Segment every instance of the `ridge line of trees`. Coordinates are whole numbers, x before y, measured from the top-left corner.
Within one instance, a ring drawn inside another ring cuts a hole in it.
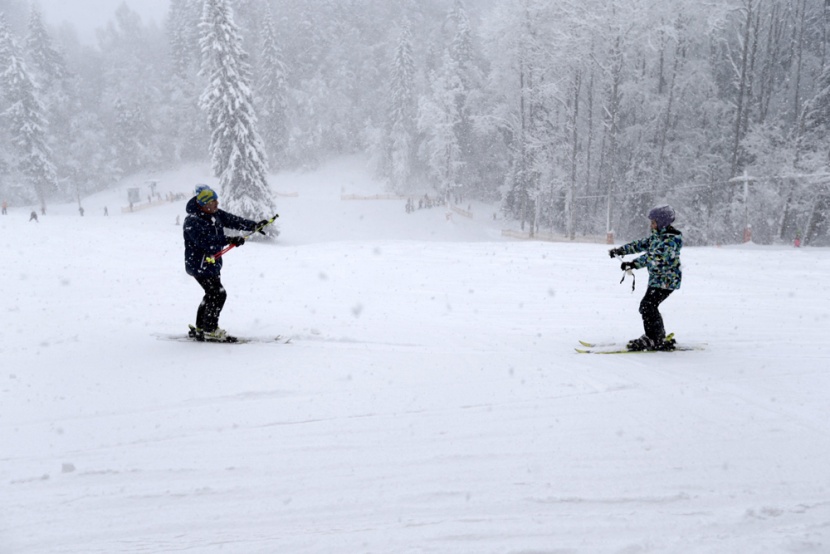
[[[545,0],[399,0],[225,0],[232,11],[237,35],[236,81],[249,126],[239,160],[257,159],[263,169],[311,168],[334,156],[364,152],[395,193],[498,201],[504,216],[532,233],[542,229],[574,237],[615,231],[620,238],[641,234],[644,214],[657,202],[673,203],[690,244],[737,242],[748,224],[757,242],[789,241],[799,234],[807,244],[829,244],[830,64],[828,58],[830,7],[820,0],[719,0],[702,5],[691,0],[591,0],[556,2]],[[82,46],[69,28],[48,29],[37,9],[30,10],[24,0],[0,0],[7,23],[0,27],[0,144],[0,194],[16,202],[44,202],[51,197],[79,197],[106,187],[125,174],[207,159],[217,149],[216,124],[205,115],[211,73],[200,71],[205,54],[200,27],[209,0],[172,0],[162,29],[145,23],[123,4],[99,33],[97,47]],[[270,198],[262,169],[248,168],[252,183],[245,210]],[[21,139],[22,128],[41,130],[41,138]],[[21,69],[33,85],[27,90]]]

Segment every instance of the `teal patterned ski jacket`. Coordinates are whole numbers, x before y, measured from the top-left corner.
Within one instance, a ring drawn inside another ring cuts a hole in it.
[[[650,236],[624,245],[617,250],[623,255],[634,254],[640,252],[646,253],[632,261],[637,270],[646,266],[649,273],[648,287],[674,290],[679,289],[682,277],[680,258],[680,252],[683,242],[682,233],[670,226],[663,229],[652,230]]]

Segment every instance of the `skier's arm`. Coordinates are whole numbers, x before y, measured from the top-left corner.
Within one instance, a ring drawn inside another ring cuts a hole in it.
[[[238,230],[251,232],[256,230],[257,222],[240,217],[221,210],[218,210],[217,214],[222,225],[227,228]]]
[[[646,238],[630,242],[616,249],[620,256],[625,255],[634,254],[640,252],[647,251],[649,247],[649,239],[647,236]]]

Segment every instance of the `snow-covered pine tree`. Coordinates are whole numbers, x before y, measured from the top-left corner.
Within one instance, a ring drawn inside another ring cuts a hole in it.
[[[233,9],[234,22],[241,31],[240,35],[242,48],[247,53],[249,64],[253,67],[260,67],[260,49],[262,42],[263,31],[262,27],[265,19],[265,10],[270,8],[271,2],[260,0],[232,0],[230,3]]]
[[[12,37],[5,14],[0,11],[0,75],[4,72],[9,65],[12,53]],[[0,109],[5,108],[5,98],[0,97]],[[0,93],[2,93],[4,89],[0,89]]]
[[[0,125],[0,191],[5,199],[8,193],[6,187],[7,178],[11,171],[11,167],[13,160],[7,146],[11,141],[10,135],[6,125]],[[0,12],[0,75],[8,65],[9,56],[8,47],[10,40],[6,36],[10,32],[6,21],[6,17],[4,13]],[[2,93],[2,88],[0,88],[0,114],[6,111],[7,104],[5,97]]]
[[[204,155],[207,131],[199,105],[199,96],[203,86],[198,77],[200,61],[199,36],[199,26],[202,8],[200,0],[171,0],[166,27],[167,38],[169,43],[169,71],[171,75],[166,81],[163,86],[167,100],[162,109],[162,118],[167,124],[164,130],[171,146],[165,149],[174,153],[173,158],[178,161],[202,159]]]
[[[79,184],[67,166],[74,161],[76,153],[72,151],[72,144],[75,138],[72,132],[72,120],[78,116],[77,104],[72,99],[72,78],[68,70],[64,54],[55,47],[43,21],[42,14],[37,5],[33,3],[28,21],[25,52],[27,64],[31,76],[38,85],[38,96],[44,110],[43,115],[49,123],[46,133],[52,160],[62,188],[61,193],[79,194]]]
[[[161,108],[161,115],[166,123],[165,134],[171,145],[168,151],[173,153],[173,159],[178,161],[195,160],[203,160],[207,144],[207,126],[199,105],[199,96],[203,87],[194,74],[189,74],[182,76],[174,74],[164,86],[167,101]]]
[[[27,55],[39,77],[39,82],[44,89],[50,89],[59,80],[66,77],[68,73],[63,55],[53,46],[51,38],[46,30],[41,13],[37,5],[33,3],[28,24],[28,34],[26,40],[26,49]]]
[[[102,82],[100,101],[96,108],[106,112],[103,119],[110,135],[107,146],[115,156],[121,175],[131,172],[172,162],[171,149],[163,147],[163,142],[156,139],[166,134],[166,127],[171,123],[163,118],[161,108],[164,103],[163,92],[164,86],[169,80],[169,74],[161,71],[159,65],[166,61],[166,48],[164,36],[160,29],[143,25],[140,15],[130,9],[126,3],[122,3],[116,10],[114,18],[97,34],[101,53],[98,65]]]
[[[459,73],[463,80],[468,81],[472,80],[468,74],[472,70],[473,60],[472,32],[464,0],[454,0],[453,8],[450,13],[449,19],[455,30],[450,47],[450,52],[451,56],[458,66]],[[474,83],[470,82],[464,82],[464,86],[468,88]]]
[[[170,49],[170,53],[174,75],[182,76],[186,75],[191,61],[191,51],[189,47],[188,32],[187,9],[188,0],[170,0],[170,5],[167,23],[167,32]]]
[[[137,171],[146,165],[152,154],[148,152],[148,145],[152,142],[151,130],[141,106],[137,103],[128,103],[119,98],[115,102],[113,108],[114,121],[113,130],[113,147],[116,153],[118,166],[123,172],[127,174]]]
[[[201,25],[202,75],[208,78],[208,84],[200,99],[200,105],[206,113],[211,134],[210,151],[214,175],[219,178],[221,194],[225,209],[251,219],[258,219],[275,214],[275,204],[266,179],[267,163],[263,145],[257,129],[257,121],[253,106],[250,84],[250,71],[246,53],[242,50],[240,33],[233,20],[232,11],[227,0],[205,0]]]
[[[198,0],[171,0],[167,23],[167,32],[174,74],[180,77],[188,76],[190,68],[199,65],[199,32],[198,27],[201,17],[201,6]]]
[[[49,148],[46,139],[46,122],[42,105],[38,98],[35,84],[26,68],[21,51],[0,14],[0,60],[4,60],[4,67],[0,68],[0,88],[3,92],[8,106],[0,116],[6,125],[17,154],[16,162],[19,169],[30,185],[33,196],[45,211],[46,199],[55,192],[57,179]]]
[[[461,150],[455,130],[460,120],[456,99],[462,88],[455,62],[446,51],[439,73],[432,73],[431,78],[431,95],[420,99],[418,129],[427,136],[420,148],[420,156],[426,163],[430,172],[437,181],[436,189],[442,196],[447,197],[458,183],[458,176],[462,167]]]
[[[283,59],[283,55],[277,39],[271,8],[267,5],[262,27],[262,48],[260,60],[261,74],[258,89],[259,120],[262,128],[262,136],[271,165],[279,167],[285,160],[286,150],[288,146],[289,131],[288,118],[288,99],[289,93],[286,78],[287,71]]]
[[[455,130],[463,162],[462,171],[458,177],[459,185],[471,185],[472,178],[467,173],[466,169],[470,169],[474,160],[473,129],[470,104],[472,89],[479,86],[479,80],[473,62],[472,32],[464,0],[454,0],[453,7],[450,13],[450,22],[454,29],[454,33],[449,51],[455,65],[461,85],[456,94],[457,112],[459,117]]]
[[[386,165],[392,189],[405,193],[409,187],[415,157],[413,152],[416,142],[417,107],[414,87],[415,67],[412,48],[412,36],[409,22],[405,21],[402,26],[400,37],[395,51],[391,74],[390,95],[389,124],[387,143],[388,147]]]

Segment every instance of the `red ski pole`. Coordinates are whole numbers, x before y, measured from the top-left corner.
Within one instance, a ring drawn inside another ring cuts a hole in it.
[[[206,263],[215,263],[216,260],[232,249],[237,246],[234,244],[230,244],[212,256],[208,256],[206,259]],[[243,237],[243,238],[247,240],[255,234],[260,231],[268,225],[274,222],[273,221],[280,216],[276,214],[264,224],[258,227],[253,231],[249,234]]]

